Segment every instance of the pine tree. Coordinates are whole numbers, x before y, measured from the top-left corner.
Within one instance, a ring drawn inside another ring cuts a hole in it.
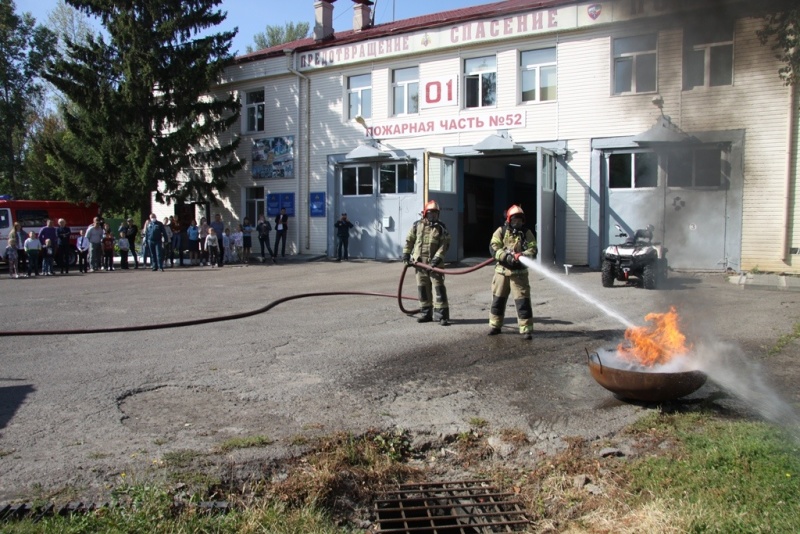
[[[240,104],[233,95],[212,95],[209,88],[216,84],[230,55],[231,41],[237,30],[201,36],[201,32],[220,24],[226,15],[215,8],[222,0],[67,0],[68,4],[88,15],[97,17],[103,26],[105,35],[92,36],[83,44],[67,40],[67,57],[53,64],[47,77],[70,101],[72,105],[61,107],[68,134],[60,143],[48,147],[58,161],[62,177],[75,199],[96,201],[105,209],[119,212],[137,210],[147,213],[152,193],[159,202],[190,200],[200,202],[213,201],[226,185],[227,179],[244,165],[235,158],[238,137],[224,145],[218,141],[239,118]]]

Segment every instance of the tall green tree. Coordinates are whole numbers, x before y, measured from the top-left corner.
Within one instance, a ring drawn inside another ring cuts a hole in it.
[[[56,52],[56,36],[52,31],[35,23],[35,19],[28,13],[16,15],[14,2],[10,0],[0,0],[0,192],[19,197],[25,192],[19,180],[24,168],[24,155],[38,108],[42,106],[45,89],[41,78],[46,64]]]
[[[756,32],[763,46],[771,42],[771,49],[776,53],[776,57],[781,60],[784,64],[779,70],[778,74],[787,85],[796,85],[800,79],[800,8],[793,3],[784,3],[782,10],[768,13],[764,15],[765,23],[764,27]]]
[[[310,26],[308,22],[302,22],[295,24],[290,22],[282,26],[267,25],[265,32],[259,32],[253,36],[255,46],[247,45],[247,53],[255,52],[254,51],[305,38],[309,35]]]
[[[219,80],[230,54],[231,41],[237,31],[202,34],[225,20],[226,14],[216,9],[222,0],[67,0],[68,4],[100,21],[107,35],[89,36],[84,44],[66,38],[67,56],[53,64],[46,77],[69,99],[71,105],[61,107],[68,135],[59,144],[51,143],[48,147],[59,169],[69,195],[76,200],[91,199],[106,209],[118,212],[140,211],[146,214],[153,192],[157,201],[169,203],[176,200],[215,201],[219,192],[225,189],[228,178],[244,165],[234,154],[240,140],[236,137],[224,144],[217,140],[239,119],[240,103],[232,94],[213,95],[209,91]]]

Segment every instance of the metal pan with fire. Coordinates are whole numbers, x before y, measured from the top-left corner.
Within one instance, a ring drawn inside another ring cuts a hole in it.
[[[705,384],[708,375],[692,367],[691,346],[686,346],[686,338],[679,328],[677,312],[672,307],[668,313],[650,313],[644,318],[651,326],[627,328],[624,341],[614,349],[600,349],[594,353],[587,353],[590,372],[599,384],[620,398],[648,402],[661,402],[674,400],[693,393]]]

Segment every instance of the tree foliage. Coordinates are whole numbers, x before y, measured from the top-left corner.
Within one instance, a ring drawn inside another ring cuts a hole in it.
[[[229,50],[236,31],[200,35],[225,20],[225,14],[215,8],[222,0],[67,0],[68,4],[101,22],[105,35],[89,36],[83,44],[66,38],[67,56],[52,65],[47,77],[72,103],[61,108],[67,132],[56,143],[54,139],[46,145],[59,171],[63,187],[73,199],[97,201],[104,209],[121,212],[149,209],[151,194],[160,202],[190,200],[200,202],[215,201],[218,193],[226,187],[227,179],[245,164],[236,159],[237,138],[226,144],[217,141],[239,119],[240,103],[232,94],[213,95],[208,91],[218,82],[226,62],[231,58]]]
[[[19,179],[24,167],[24,156],[38,109],[41,105],[45,89],[41,77],[46,64],[56,52],[56,38],[54,32],[36,23],[28,12],[17,16],[13,0],[0,0],[0,191],[20,198],[25,193]]]
[[[263,49],[305,38],[309,35],[310,27],[309,22],[302,22],[295,24],[290,22],[282,26],[267,25],[265,32],[259,32],[253,36],[255,47],[247,45],[247,54],[258,50]]]
[[[757,33],[762,45],[771,43],[771,49],[776,52],[776,57],[785,64],[779,69],[779,76],[788,85],[796,85],[800,79],[800,7],[787,4],[784,10],[768,13],[764,16],[765,24]]]

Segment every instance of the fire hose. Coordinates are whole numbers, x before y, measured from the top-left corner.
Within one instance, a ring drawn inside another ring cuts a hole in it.
[[[409,268],[422,269],[441,274],[454,275],[467,274],[493,263],[494,259],[490,258],[474,266],[462,269],[448,270],[433,267],[427,264],[414,262],[404,265],[398,286],[397,294],[360,291],[337,291],[304,293],[286,296],[272,301],[264,306],[253,310],[225,315],[165,323],[141,325],[78,329],[39,331],[0,331],[0,337],[46,336],[57,335],[115,333],[178,328],[227,321],[250,317],[264,313],[282,303],[303,298],[315,297],[352,295],[397,298],[400,310],[407,315],[412,315],[418,313],[420,309],[408,310],[403,305],[403,300],[417,300],[416,297],[402,296],[402,290],[406,272]]]

